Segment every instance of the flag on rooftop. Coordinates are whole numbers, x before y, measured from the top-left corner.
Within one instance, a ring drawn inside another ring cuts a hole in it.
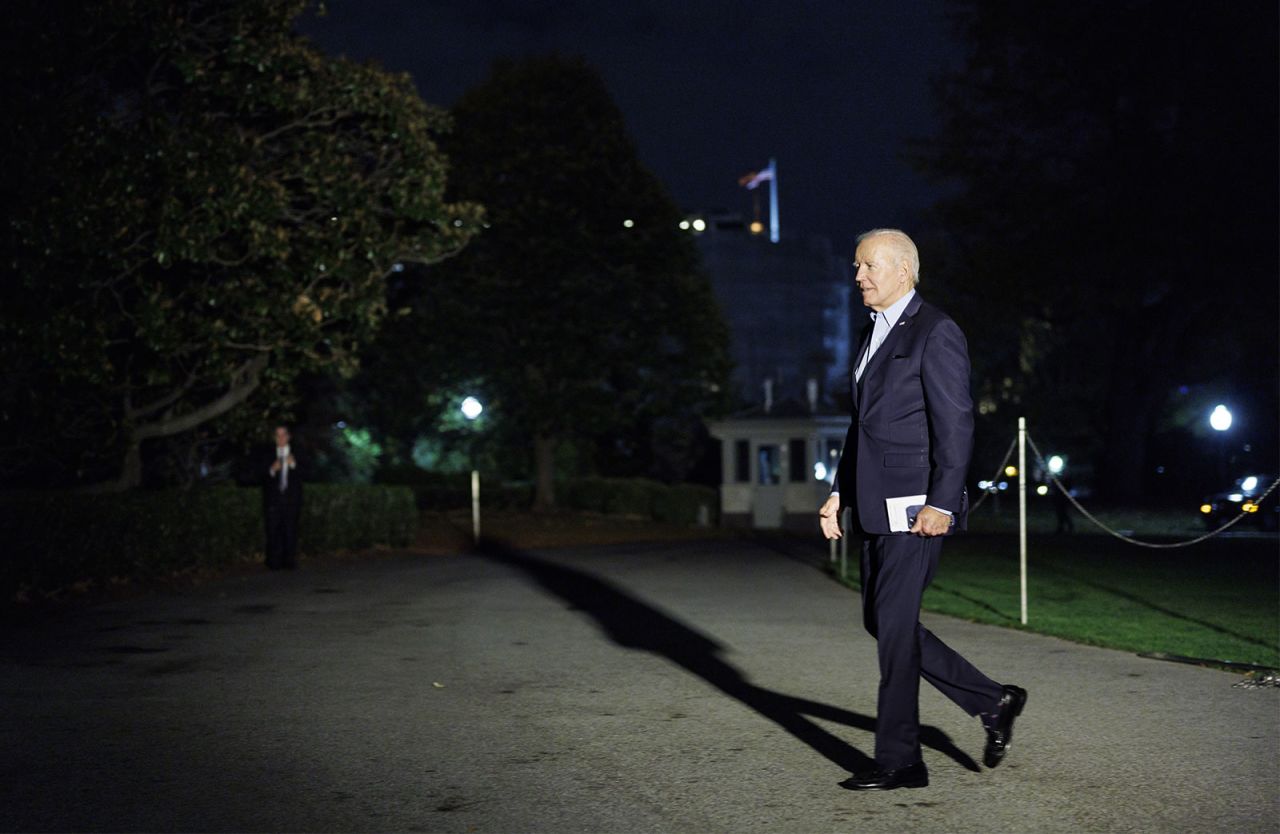
[[[750,172],[739,178],[739,185],[749,189],[755,189],[760,183],[773,180],[775,172],[772,161],[769,166],[759,171],[754,172]]]

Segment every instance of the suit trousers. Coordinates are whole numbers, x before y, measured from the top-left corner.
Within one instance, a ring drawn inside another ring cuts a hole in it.
[[[274,569],[295,567],[297,547],[300,506],[283,502],[267,504],[265,508],[266,536],[266,548],[265,561],[267,566]]]
[[[918,698],[921,675],[970,715],[995,712],[1003,689],[918,622],[922,595],[935,574],[944,537],[868,534],[862,543],[861,576],[864,626],[876,640],[881,679],[878,694],[875,752],[877,767],[895,770],[920,761]]]

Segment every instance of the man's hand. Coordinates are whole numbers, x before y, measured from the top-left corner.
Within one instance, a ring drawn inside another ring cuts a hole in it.
[[[920,536],[929,537],[944,535],[949,531],[952,521],[952,517],[925,505],[919,512],[914,523],[909,532]]]
[[[287,462],[290,468],[296,468],[296,461],[293,455],[291,454],[287,457]]]
[[[274,476],[274,475],[278,474],[281,466],[279,459],[275,460],[270,467],[270,474]]]
[[[840,529],[838,516],[840,507],[840,499],[838,494],[833,494],[826,499],[819,512],[821,529],[825,537],[830,540],[842,538],[842,533]]]

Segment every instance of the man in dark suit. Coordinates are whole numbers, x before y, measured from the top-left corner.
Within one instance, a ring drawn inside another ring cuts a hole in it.
[[[876,640],[880,670],[875,751],[876,770],[852,776],[840,786],[855,790],[884,790],[929,784],[919,742],[918,692],[921,675],[972,716],[980,717],[988,735],[983,760],[988,767],[998,766],[1010,745],[1013,723],[1026,701],[1026,691],[991,680],[919,623],[920,600],[936,569],[944,536],[965,528],[968,503],[965,485],[973,441],[973,419],[966,340],[955,322],[914,292],[920,273],[918,251],[909,237],[896,229],[876,229],[859,236],[855,267],[863,304],[873,311],[871,324],[863,332],[852,379],[853,416],[831,494],[819,511],[821,528],[828,539],[840,538],[839,509],[852,506],[853,526],[862,534],[861,575],[864,625]],[[911,509],[891,523],[890,499],[910,499]]]
[[[302,501],[302,479],[293,450],[290,445],[291,436],[288,427],[281,425],[274,428],[275,446],[271,463],[264,468],[264,515],[266,527],[266,566],[272,570],[296,568],[297,537]]]

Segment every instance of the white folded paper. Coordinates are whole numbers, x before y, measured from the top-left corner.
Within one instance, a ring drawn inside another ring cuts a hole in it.
[[[890,532],[908,532],[911,526],[908,517],[907,508],[923,506],[927,500],[927,494],[887,498],[885,502],[889,521]]]

